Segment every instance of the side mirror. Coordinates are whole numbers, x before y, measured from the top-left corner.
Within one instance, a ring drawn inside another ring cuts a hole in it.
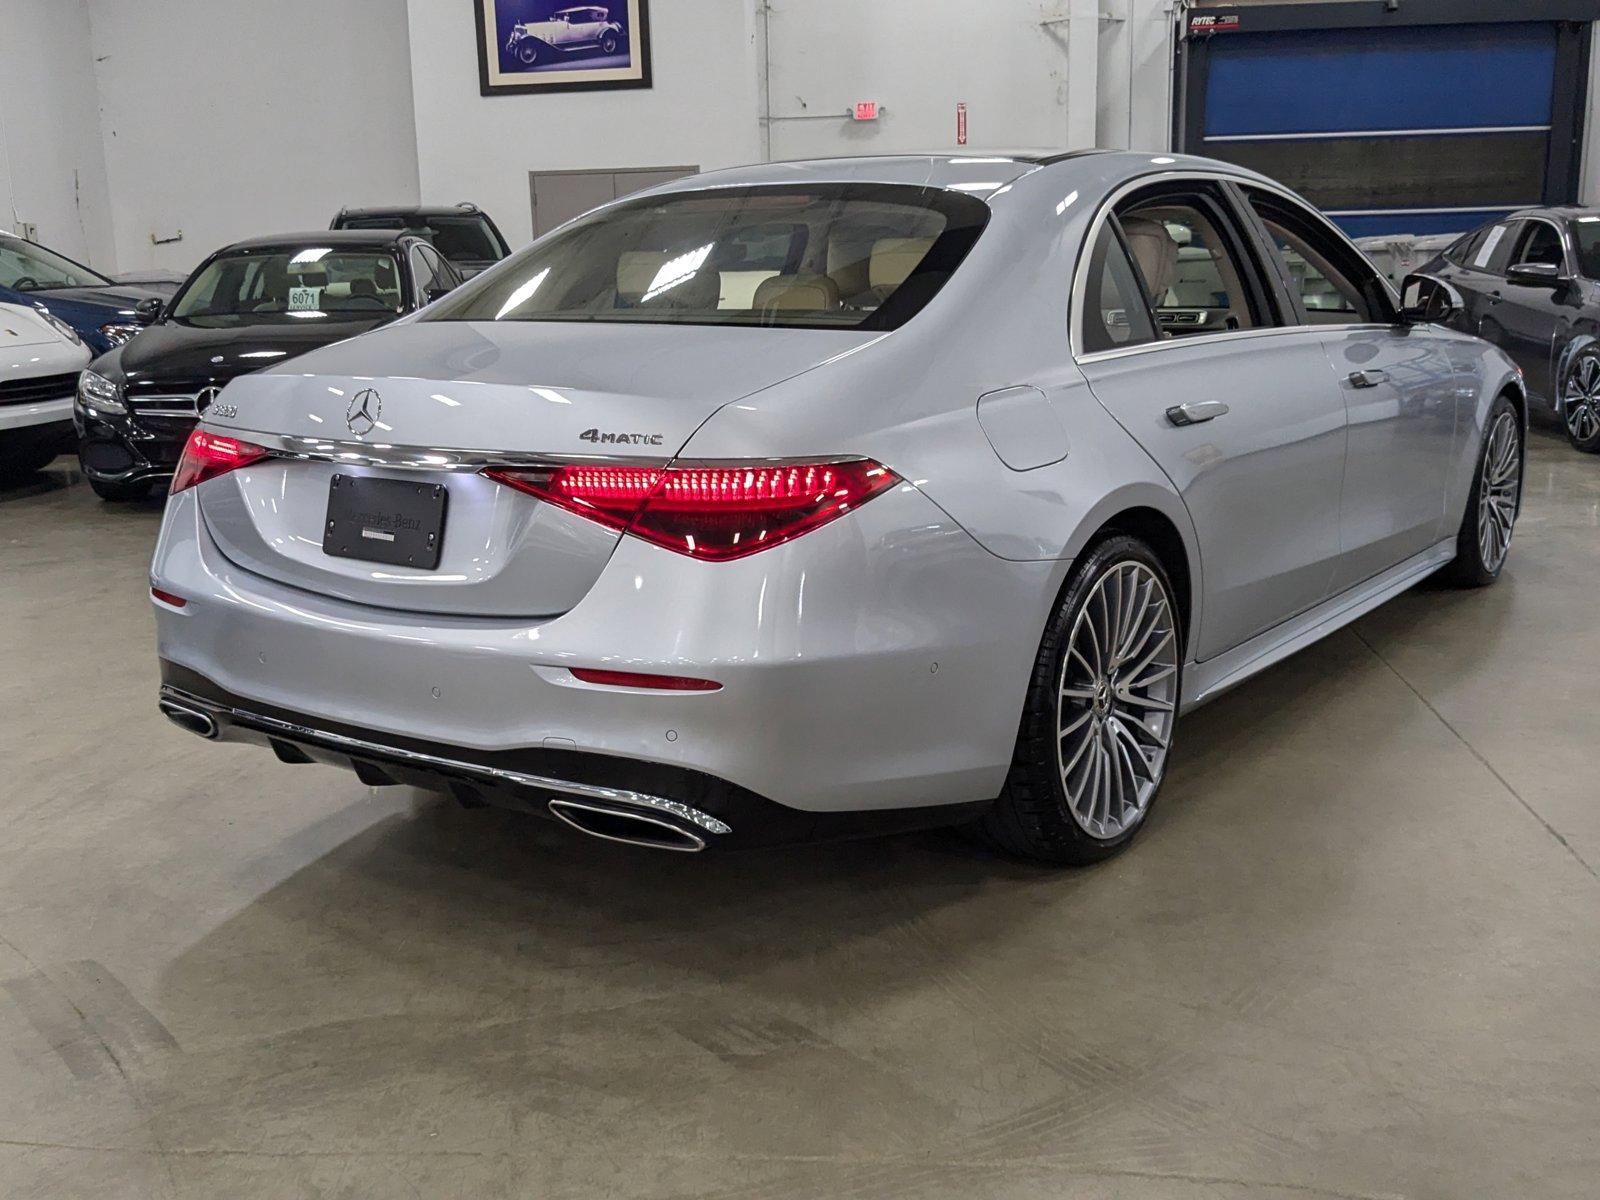
[[[1461,293],[1449,283],[1429,275],[1413,274],[1406,277],[1402,290],[1401,320],[1408,325],[1435,324],[1452,327],[1464,313],[1466,306]]]
[[[1509,282],[1518,285],[1539,288],[1559,289],[1567,283],[1568,279],[1562,268],[1553,264],[1539,263],[1524,263],[1510,267],[1507,275]]]
[[[164,306],[164,301],[157,297],[150,297],[140,301],[135,305],[134,314],[136,322],[142,326],[148,326],[154,324],[160,319]]]
[[[431,303],[443,297],[453,290],[451,286],[442,284],[434,284],[429,286],[425,290],[425,299],[427,303]]]

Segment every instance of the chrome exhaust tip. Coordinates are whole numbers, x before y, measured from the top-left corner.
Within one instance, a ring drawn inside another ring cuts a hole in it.
[[[598,839],[660,850],[691,853],[705,850],[707,843],[698,834],[669,820],[621,807],[607,806],[558,797],[548,801],[548,808],[553,816],[581,832]]]
[[[159,703],[160,710],[173,724],[207,739],[216,739],[219,734],[219,727],[213,716],[199,708],[193,708],[168,698],[162,698]]]

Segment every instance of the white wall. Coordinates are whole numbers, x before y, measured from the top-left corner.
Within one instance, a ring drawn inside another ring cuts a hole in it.
[[[766,7],[767,72],[763,100],[769,103],[771,158],[956,149],[956,104],[967,104],[968,151],[1094,145],[1098,20],[1096,0],[1013,0],[988,4],[965,0],[770,0]],[[876,100],[885,112],[876,122],[855,122],[844,116],[857,100]]]
[[[1103,0],[1099,6],[1104,14],[1099,43],[1099,72],[1097,106],[1097,144],[1106,147],[1146,150],[1156,152],[1168,150],[1172,147],[1171,110],[1174,81],[1172,68],[1175,45],[1175,0]]]
[[[119,266],[124,270],[149,266],[185,271],[222,244],[247,236],[325,227],[342,205],[417,202],[418,183],[405,0],[164,0],[158,5],[120,0],[89,0],[91,40]],[[167,236],[181,229],[182,242],[153,246],[150,235]]]
[[[473,6],[463,0],[409,0],[411,71],[421,197],[427,203],[477,202],[491,214],[514,247],[528,242],[533,231],[528,172],[693,164],[707,169],[760,159],[755,100],[755,73],[749,0],[661,0],[650,6],[653,88],[530,95],[480,96]]]
[[[0,5],[0,224],[14,231],[22,221],[36,225],[38,239],[63,253],[107,272],[116,268],[106,169],[99,132],[92,67],[88,50],[90,27],[85,0],[4,0]]]

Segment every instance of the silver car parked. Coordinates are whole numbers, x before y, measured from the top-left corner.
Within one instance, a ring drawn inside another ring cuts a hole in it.
[[[549,813],[597,837],[681,850],[971,821],[1009,851],[1052,862],[1087,863],[1124,847],[1150,814],[1183,713],[1444,568],[1463,585],[1489,584],[1503,569],[1520,503],[1526,404],[1518,371],[1495,347],[1447,330],[1449,287],[1413,279],[1405,309],[1368,261],[1325,218],[1269,180],[1221,163],[1126,153],[1045,157],[897,157],[758,166],[703,175],[611,204],[563,227],[407,320],[229,383],[192,438],[174,484],[152,570],[165,713],[204,736],[266,744],[284,761],[342,763],[370,784],[408,783]]]

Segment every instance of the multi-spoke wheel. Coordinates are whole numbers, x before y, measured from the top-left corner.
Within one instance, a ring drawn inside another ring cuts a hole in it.
[[[1458,537],[1457,557],[1449,570],[1456,583],[1466,586],[1484,586],[1497,579],[1507,559],[1521,502],[1524,454],[1522,420],[1507,398],[1501,396],[1491,409],[1466,511]]]
[[[1176,707],[1178,669],[1177,636],[1172,607],[1164,582],[1144,562],[1129,560],[1116,565],[1099,579],[1075,621],[1063,667],[1058,709],[1058,762],[1071,813],[1083,831],[1099,839],[1115,838],[1142,818],[1164,769]]]
[[[1163,780],[1179,706],[1183,644],[1181,620],[1166,571],[1148,545],[1121,534],[1099,544],[1077,568],[1041,645],[1007,787],[984,824],[990,836],[1015,853],[1054,862],[1085,863],[1107,857],[1130,841],[1146,817]]]
[[[1576,448],[1589,453],[1600,453],[1600,352],[1589,347],[1578,354],[1568,368],[1562,391],[1562,411],[1568,438]]]

